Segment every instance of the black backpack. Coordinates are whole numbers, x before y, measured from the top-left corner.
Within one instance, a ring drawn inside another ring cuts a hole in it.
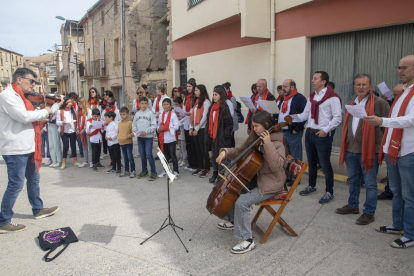
[[[238,118],[238,123],[243,123],[244,121],[244,117],[241,111],[241,103],[237,101],[236,100],[237,106],[235,110]]]

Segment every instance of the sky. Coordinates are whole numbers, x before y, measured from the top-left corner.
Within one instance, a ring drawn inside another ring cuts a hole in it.
[[[30,0],[0,0],[0,47],[16,52],[25,56],[38,56],[44,53],[50,53],[46,50],[52,49],[54,44],[62,45],[61,40],[60,29],[63,21],[55,18],[55,16],[62,16],[67,19],[78,21],[86,14],[88,9],[92,7],[98,0],[71,0],[67,1],[59,0],[40,0],[36,1]]]

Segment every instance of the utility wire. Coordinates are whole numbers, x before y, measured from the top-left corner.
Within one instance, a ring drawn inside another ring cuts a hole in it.
[[[155,0],[153,4],[148,8],[144,10],[136,10],[139,12],[144,12],[150,9],[155,5],[158,0]]]

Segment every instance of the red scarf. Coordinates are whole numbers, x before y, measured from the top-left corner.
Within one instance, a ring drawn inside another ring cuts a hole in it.
[[[196,119],[194,123],[194,111],[196,106],[198,107],[199,99],[200,98],[197,98],[194,106],[191,113],[191,119],[190,117],[191,126],[197,126],[199,125],[202,118],[204,107],[203,103],[200,108],[198,108],[197,107],[196,115]]]
[[[42,140],[40,130],[40,121],[36,121],[32,123],[35,133],[35,151],[34,158],[31,162],[36,162],[36,168],[35,172],[38,172],[41,166],[42,161],[42,157],[41,150]],[[22,92],[17,86],[15,83],[12,83],[12,87],[15,92],[20,96],[24,103],[27,111],[34,111],[34,109],[32,103],[26,98]]]
[[[160,126],[163,126],[163,130],[161,131],[164,133],[160,133],[159,137],[160,143],[161,151],[164,152],[164,136],[166,131],[169,131],[169,127],[171,116],[172,111],[169,111],[166,120],[164,124],[164,118],[165,112],[162,113],[162,116]]]
[[[232,96],[232,92],[230,90],[227,95],[228,95],[228,99],[231,99]]]
[[[209,134],[209,137],[213,139],[213,143],[215,140],[217,135],[218,125],[218,119],[220,107],[220,104],[215,102],[212,106],[210,110],[209,119],[209,126],[208,130]],[[213,117],[214,112],[215,112],[215,116]]]
[[[110,111],[114,112],[116,108],[116,107],[114,104],[110,110],[109,111],[108,106],[105,107],[105,111],[107,112]]]
[[[142,109],[141,108],[139,104],[139,99],[136,99],[136,109],[138,110]]]
[[[156,101],[155,107],[155,111],[158,112],[160,111],[159,107],[159,103],[161,99],[161,97],[165,95],[165,93],[162,93],[162,95],[158,95]]]
[[[188,94],[186,98],[185,105],[185,112],[189,112],[191,108],[191,100],[192,94]]]
[[[94,131],[88,134],[89,136],[90,137],[91,137],[101,132],[101,129],[95,129]],[[92,119],[90,119],[86,121],[89,122],[91,125],[92,123]],[[100,121],[99,119],[96,121]]]
[[[250,115],[250,110],[249,108],[248,113],[246,117],[245,124],[248,124]],[[255,99],[256,94],[253,94],[250,98],[253,102],[254,97]]]
[[[106,106],[106,100],[102,100],[102,105]]]
[[[60,112],[61,119],[62,123],[64,120],[65,122],[64,111],[70,111],[71,109],[64,108],[66,109],[61,109]],[[64,128],[65,124],[63,124],[59,127],[61,127],[61,136],[64,136]],[[75,113],[71,111],[72,115],[72,119],[75,120],[76,120],[76,116]]]
[[[97,105],[97,104],[94,99],[93,97],[92,99],[90,99],[88,103],[89,103],[89,104],[92,109],[96,107]]]
[[[375,126],[370,125],[363,119],[362,130],[362,152],[361,157],[362,161],[362,165],[367,173],[371,171],[371,168],[375,161]],[[347,142],[348,123],[350,115],[347,110],[343,126],[341,146],[340,153],[339,164],[341,165],[344,163],[347,150],[348,140]],[[368,100],[366,106],[366,112],[368,116],[374,115],[375,96],[372,91],[370,97]],[[354,106],[354,100],[349,104]]]
[[[284,96],[284,100],[283,102],[281,111],[283,114],[287,112],[288,108],[288,102],[291,98],[298,93],[297,90],[297,89],[293,90],[288,96]],[[279,97],[281,97],[280,95]]]
[[[279,95],[277,99],[276,98],[276,102],[279,102],[283,96],[284,95]]]
[[[77,110],[77,104],[75,100],[72,105],[75,110]]]
[[[319,101],[315,101],[314,98],[314,97],[316,93],[315,91],[311,93],[310,97],[311,107],[311,118],[313,118],[315,122],[315,124],[318,124],[319,110],[319,105],[323,103],[325,101],[332,97],[338,97],[340,100],[341,101],[340,97],[330,88],[328,87],[323,98]]]
[[[77,121],[77,127],[79,132],[85,129],[85,116],[83,115],[82,108],[79,107],[77,116],[78,120]],[[82,146],[85,147],[86,143],[85,133],[84,135],[80,134],[81,139],[82,143]]]
[[[403,131],[403,128],[393,128],[388,150],[388,159],[392,164],[396,164],[396,159],[401,148],[401,143]],[[403,101],[398,113],[397,117],[404,116],[409,102],[414,95],[414,87],[413,87]],[[381,165],[384,157],[383,147],[386,141],[387,136],[389,128],[387,127],[385,130],[381,145],[379,155],[378,160]],[[394,106],[402,94],[403,94],[404,90],[403,89],[395,99],[392,105],[390,110],[389,117],[390,119]]]

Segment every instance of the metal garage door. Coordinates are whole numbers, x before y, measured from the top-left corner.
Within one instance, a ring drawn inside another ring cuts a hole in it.
[[[373,29],[312,38],[311,75],[312,77],[314,72],[320,70],[325,71],[329,74],[330,80],[334,82],[336,87],[335,91],[341,97],[343,106],[351,99],[354,94],[352,82],[353,76],[359,73],[369,73],[372,77],[372,82],[375,90],[379,89],[375,86],[383,81],[385,81],[391,90],[399,81],[398,73],[395,69],[400,59],[405,55],[414,54],[414,23]],[[339,151],[342,134],[342,123],[337,129],[334,137],[333,146],[333,151]]]

